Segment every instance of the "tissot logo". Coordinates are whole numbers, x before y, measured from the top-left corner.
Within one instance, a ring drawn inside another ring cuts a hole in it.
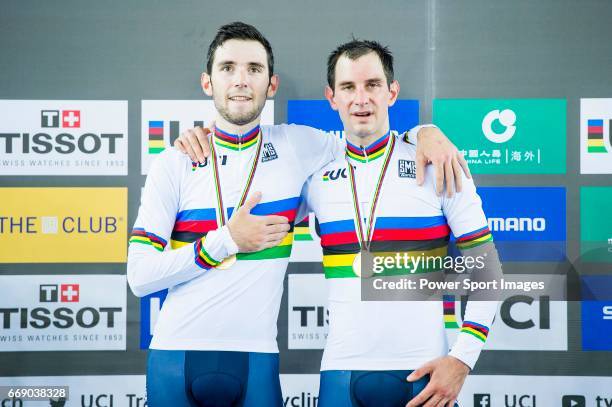
[[[412,161],[400,159],[399,161],[398,159],[398,176],[402,178],[416,178],[416,165],[414,161]]]
[[[299,306],[293,306],[292,309],[293,312],[299,313],[299,327],[305,327],[312,326],[323,327],[329,324],[329,310],[327,310],[325,306],[319,305],[303,305]]]
[[[99,134],[91,133],[76,134],[66,133],[62,133],[55,135],[42,132],[38,132],[34,134],[26,133],[0,133],[0,139],[4,139],[4,153],[9,154],[19,153],[26,154],[36,154],[43,155],[55,152],[64,155],[72,154],[76,152],[84,154],[92,155],[97,153],[116,154],[119,141],[125,136],[118,133],[103,133]]]
[[[106,133],[98,134],[91,133],[77,134],[62,133],[55,135],[40,132],[32,135],[28,133],[0,133],[0,139],[4,139],[4,153],[9,154],[34,154],[43,155],[54,153],[65,155],[76,153],[91,155],[98,153],[113,154],[117,154],[117,147],[119,140],[124,137],[123,134],[110,134]],[[81,166],[87,166],[86,163]],[[82,175],[76,173],[73,175]]]
[[[289,274],[288,279],[288,349],[323,349],[329,328],[329,319],[327,305],[327,295],[328,289],[323,274]]]
[[[127,102],[111,101],[69,101],[3,100],[0,104],[0,175],[127,175]]]
[[[0,284],[3,288],[3,294],[0,298],[0,351],[82,350],[125,350],[126,308],[126,277],[118,275],[67,275],[51,276],[31,275],[25,276],[0,276]]]
[[[58,292],[59,294],[59,302],[79,302],[79,284],[71,284],[51,285],[44,285],[40,285],[40,302],[58,302]]]
[[[61,118],[61,127],[68,128],[81,128],[80,110],[41,110],[41,128],[56,128],[60,127],[60,116]]]

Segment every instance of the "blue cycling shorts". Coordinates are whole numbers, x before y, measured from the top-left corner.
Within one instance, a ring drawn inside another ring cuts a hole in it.
[[[151,407],[165,407],[169,406],[184,407],[252,407],[259,406],[282,407],[283,403],[279,378],[279,361],[277,353],[260,353],[217,351],[195,351],[149,350],[147,369],[147,404]]]

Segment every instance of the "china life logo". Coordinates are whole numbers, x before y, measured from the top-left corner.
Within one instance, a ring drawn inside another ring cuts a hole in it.
[[[580,151],[581,161],[580,165],[582,174],[612,174],[612,99],[581,99],[580,126]]]
[[[515,99],[511,100],[479,99],[434,99],[434,121],[461,150],[474,173],[496,174],[565,173],[566,100],[554,99]]]

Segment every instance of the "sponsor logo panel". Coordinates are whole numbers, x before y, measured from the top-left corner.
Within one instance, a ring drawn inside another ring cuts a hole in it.
[[[128,163],[127,101],[119,101],[4,100],[0,100],[0,175],[127,175]]]
[[[288,349],[323,349],[326,341],[328,330],[328,288],[323,274],[288,274]]]
[[[549,296],[527,295],[514,295],[500,302],[496,317],[485,345],[485,349],[498,350],[567,350],[567,303],[563,301],[552,301]],[[329,328],[328,323],[327,297],[328,291],[324,276],[320,274],[288,274],[288,349],[323,349]],[[466,299],[457,298],[449,306],[452,310],[449,314],[452,320],[448,320],[446,332],[450,346],[454,343],[465,314]],[[555,285],[564,284],[564,276],[555,276],[551,280],[558,279],[563,281],[554,281]],[[538,275],[532,275],[533,280],[537,279]],[[530,276],[523,276],[528,280]]]
[[[608,215],[610,208],[610,202],[612,202],[612,187],[581,187],[580,194],[581,254],[582,261],[595,262],[605,262],[612,263],[612,218]]]
[[[0,351],[49,351],[82,350],[126,350],[126,277],[119,275],[29,275],[25,276],[11,275],[0,276],[0,285],[3,289],[3,294],[0,298]]]
[[[153,336],[155,326],[164,301],[167,295],[168,290],[162,290],[145,296],[140,299],[140,312],[141,316],[140,321],[140,349],[148,349]]]
[[[568,376],[519,376],[497,375],[469,375],[459,396],[460,406],[489,407],[525,407],[548,406],[573,407],[595,406],[600,407],[612,406],[612,378],[608,377]]]
[[[568,343],[567,312],[567,302],[550,300],[550,296],[525,293],[525,295],[513,295],[500,302],[495,319],[484,347],[485,350],[538,350],[542,351],[559,350],[567,350]],[[445,308],[451,311],[445,311],[446,330],[448,341],[451,348],[454,343],[461,327],[467,302],[466,298],[455,298],[454,304],[450,297],[445,304]],[[556,286],[565,283],[565,276],[551,276],[550,281]],[[522,281],[537,280],[538,275],[522,275]],[[505,280],[511,280],[511,276],[506,276]]]
[[[196,126],[202,126],[209,123],[215,118],[217,113],[212,100],[142,100],[141,105],[141,168],[142,174],[147,174],[152,161],[159,153],[172,145],[182,132]],[[267,100],[261,115],[261,125],[274,125],[274,100]],[[276,152],[268,147],[265,152],[267,160],[274,159]]]
[[[126,261],[127,237],[127,188],[0,188],[0,194],[3,198],[0,202],[0,245],[3,249],[0,253],[0,262],[9,263],[47,263],[64,262],[69,263],[114,262],[121,263]]]
[[[608,351],[612,350],[612,315],[612,276],[583,276],[581,279],[581,311],[582,333],[582,348],[586,351]]]
[[[582,174],[612,174],[612,98],[582,98],[580,104],[580,162]]]
[[[562,174],[566,172],[566,101],[561,99],[513,99],[509,100],[493,99],[436,99],[433,104],[433,120],[444,132],[463,152],[472,172],[487,174]]]
[[[283,397],[283,407],[316,407],[320,404],[318,403],[319,383],[319,374],[281,374],[280,377],[281,386]]]
[[[566,257],[566,192],[564,187],[478,187],[478,193],[482,200],[483,208],[495,241],[500,257],[502,261],[563,261]]]

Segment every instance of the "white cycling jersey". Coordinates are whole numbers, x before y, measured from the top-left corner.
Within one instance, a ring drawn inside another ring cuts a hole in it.
[[[168,288],[168,294],[158,318],[150,347],[154,349],[175,350],[218,350],[278,353],[276,324],[283,288],[283,281],[293,242],[293,226],[303,184],[309,176],[344,150],[344,142],[325,133],[306,126],[292,125],[261,126],[261,135],[258,127],[241,136],[232,135],[217,129],[213,137],[217,151],[223,201],[229,218],[242,192],[255,155],[256,145],[261,136],[261,151],[250,192],[262,191],[262,201],[250,212],[259,215],[279,215],[288,217],[292,230],[278,246],[255,253],[238,253],[236,263],[227,270],[217,269],[220,262],[238,251],[227,229],[218,224],[216,213],[217,201],[211,159],[200,165],[193,164],[189,158],[173,148],[165,150],[153,163],[146,181],[140,207],[130,242],[128,260],[128,283],[138,297]]]
[[[444,315],[443,301],[361,301],[361,279],[354,273],[352,263],[359,250],[350,180],[345,156],[340,156],[314,174],[308,181],[303,191],[304,203],[299,216],[307,210],[314,212],[319,223],[325,276],[329,286],[329,331],[320,370],[412,370],[433,359],[448,353],[445,326],[453,317]],[[355,179],[361,214],[367,224],[373,192],[383,165],[383,157],[392,137],[397,141],[389,162],[376,209],[371,250],[377,252],[408,252],[415,255],[445,256],[451,231],[457,238],[457,244],[463,251],[492,240],[480,199],[471,180],[463,177],[463,191],[452,198],[436,195],[433,168],[427,167],[425,184],[421,187],[416,184],[416,147],[388,134],[364,148],[347,143],[346,154],[355,171]],[[475,364],[485,341],[496,310],[496,302],[469,301],[460,334],[450,353],[471,367]]]

